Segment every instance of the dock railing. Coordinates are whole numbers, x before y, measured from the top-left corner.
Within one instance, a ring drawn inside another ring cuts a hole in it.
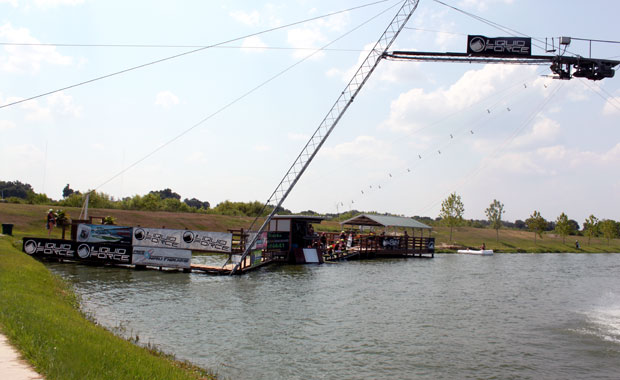
[[[395,236],[387,235],[361,234],[353,236],[349,245],[349,236],[342,239],[338,233],[326,233],[327,245],[324,254],[328,255],[327,259],[335,258],[337,259],[357,253],[360,258],[372,258],[378,255],[407,256],[413,256],[428,253],[434,253],[433,243],[434,239],[427,237],[416,237],[405,235],[399,235]]]

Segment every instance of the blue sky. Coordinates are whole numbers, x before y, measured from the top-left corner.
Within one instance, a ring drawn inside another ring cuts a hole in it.
[[[338,96],[368,49],[379,37],[396,13],[398,1],[389,1],[247,38],[9,107],[0,109],[0,179],[22,181],[58,200],[66,183],[82,191],[95,188],[118,198],[169,187],[183,196],[212,202],[266,200]],[[383,61],[285,203],[293,211],[333,212],[354,209],[437,217],[441,201],[454,191],[463,197],[466,218],[485,218],[484,210],[496,198],[505,204],[506,220],[525,219],[536,209],[552,221],[562,212],[581,223],[589,215],[620,220],[620,79],[559,81],[550,79],[548,67]],[[365,4],[358,1],[174,1],[0,0],[0,71],[0,101],[2,105],[183,52],[303,20]],[[578,1],[490,0],[446,0],[451,5],[536,38],[566,36],[620,41],[616,18],[620,3],[610,0]],[[423,0],[392,48],[404,50],[465,52],[467,33],[498,36],[507,34],[431,0]],[[18,46],[5,43],[33,43],[107,45],[168,45],[188,47],[122,47]],[[620,58],[620,45],[595,43],[591,53],[600,58]],[[589,44],[574,40],[568,51],[588,56]],[[294,67],[235,103],[239,97],[298,62]],[[326,51],[315,50],[363,24],[361,28],[337,41]],[[153,155],[148,154],[182,134]],[[537,46],[533,54],[545,54]],[[121,175],[116,175],[146,157]]]

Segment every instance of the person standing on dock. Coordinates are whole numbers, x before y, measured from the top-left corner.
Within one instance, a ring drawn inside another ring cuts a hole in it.
[[[322,250],[325,250],[327,246],[327,238],[325,234],[325,232],[322,232],[319,241],[320,239],[320,246]]]
[[[52,230],[56,225],[56,215],[54,214],[53,209],[49,209],[48,212],[47,216],[46,227],[48,231],[48,239],[51,235]]]

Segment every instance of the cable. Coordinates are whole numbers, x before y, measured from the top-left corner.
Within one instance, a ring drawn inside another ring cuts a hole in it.
[[[0,109],[8,107],[42,97],[73,88],[132,71],[181,57],[202,51],[211,48],[223,45],[251,37],[256,36],[297,25],[347,12],[389,1],[390,0],[381,0],[359,6],[350,8],[320,16],[314,17],[300,21],[269,29],[239,37],[211,45],[205,46],[192,50],[160,59],[112,73],[81,82],[58,89],[27,98],[16,101],[6,104],[0,106]]]
[[[564,85],[564,83],[560,83],[559,87],[556,87],[549,97],[545,99],[541,103],[523,123],[494,150],[483,158],[486,158],[495,155],[502,150],[514,140],[522,130],[534,120],[551,101]],[[466,182],[471,180],[483,169],[487,166],[483,159],[481,163],[469,173],[460,180],[449,193],[455,192],[457,188],[463,186]],[[421,214],[426,212],[441,202],[441,199],[428,204],[425,208],[419,210],[417,213]],[[445,197],[446,193],[442,196]]]
[[[378,14],[365,21],[356,27],[335,39],[298,61],[287,67],[283,70],[272,76],[228,103],[182,132],[158,147],[108,179],[92,190],[95,191],[115,179],[172,143],[207,121],[266,85],[320,52],[325,48],[333,44],[354,32],[385,13],[395,7],[396,3]]]
[[[457,11],[488,25],[514,36],[518,35],[530,38],[542,44],[545,42],[540,39],[529,36],[524,33],[518,31],[494,22],[466,11],[445,3],[445,2],[438,0],[432,0],[435,2]],[[542,45],[532,44],[535,46],[543,50],[545,50]],[[577,54],[571,52],[567,52],[572,55],[577,56]]]
[[[496,100],[492,105],[483,107],[483,115],[468,123],[464,123],[459,129],[444,133],[451,136],[447,143],[437,145],[430,147],[424,151],[415,154],[415,161],[405,163],[407,173],[416,172],[421,164],[430,157],[436,157],[438,152],[444,151],[444,148],[453,143],[459,135],[463,135],[467,136],[475,130],[479,131],[498,117],[500,114],[489,111],[494,109],[507,98],[512,97],[521,86],[528,88],[524,81],[530,83],[536,79],[530,79],[533,74],[529,74],[510,85],[493,93],[471,105],[461,110],[456,111],[449,115],[427,125],[415,131],[416,134],[431,127],[437,126],[455,115],[460,114],[477,105],[492,98],[496,98]],[[379,184],[376,182],[360,191],[365,196],[385,188],[396,181],[403,179],[403,176],[392,178],[391,173],[395,173],[395,170],[388,174],[391,178]],[[321,183],[326,181],[327,173],[317,178],[316,182]],[[357,197],[352,197],[351,204],[359,201],[360,193],[358,190]],[[543,69],[538,69],[533,75],[538,76]],[[510,110],[502,108],[509,113]],[[490,118],[486,115],[492,113]],[[391,145],[389,141],[386,144]],[[346,161],[352,161],[352,159]]]
[[[212,46],[198,45],[171,45],[149,44],[70,44],[48,43],[10,43],[0,42],[0,45],[9,46],[44,46],[67,47],[103,47],[126,48],[211,48],[234,49],[254,49],[277,50],[316,50],[316,48],[310,47],[288,47],[266,46],[248,46],[226,45],[216,45]],[[324,49],[328,51],[364,52],[364,49],[337,49]]]
[[[588,39],[582,38],[572,37],[570,38],[574,40],[585,41],[596,42],[605,43],[620,44],[620,41],[605,40],[593,39]]]
[[[587,80],[580,78],[581,80],[579,82],[603,99],[607,103],[619,110],[620,110],[620,100],[616,97],[603,88],[591,83]],[[604,92],[607,96],[607,97],[599,92],[599,91]]]

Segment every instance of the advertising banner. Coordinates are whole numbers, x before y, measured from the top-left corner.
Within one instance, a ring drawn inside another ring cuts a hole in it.
[[[383,244],[382,244],[384,248],[393,249],[398,248],[400,245],[400,239],[395,237],[391,237],[383,239]]]
[[[262,232],[254,244],[251,249],[254,250],[261,250],[267,248],[267,232]],[[256,235],[256,233],[254,232],[249,232],[246,238],[246,246],[249,244]]]
[[[516,57],[531,56],[531,38],[519,37],[499,37],[491,38],[479,35],[469,35],[467,45],[467,53],[472,55],[491,56],[512,56]]]
[[[148,247],[133,247],[132,264],[137,265],[144,265],[160,267],[183,268],[190,268],[192,255],[191,250]]]
[[[23,238],[23,251],[29,255],[37,257],[47,257],[60,259],[64,258],[69,259],[75,259],[76,255],[75,248],[73,242],[64,240],[56,239],[32,238]]]
[[[134,246],[164,248],[184,249],[200,251],[220,252],[231,253],[232,237],[232,233],[182,230],[134,227],[133,232],[133,236],[132,241]]]
[[[118,244],[79,242],[55,239],[33,238],[23,238],[23,251],[31,256],[61,259],[68,259],[87,262],[105,264],[130,264],[132,250],[130,246]]]
[[[279,232],[269,231],[267,237],[267,249],[270,251],[289,251],[289,232]]]
[[[77,230],[77,242],[102,243],[110,243],[131,245],[132,241],[132,227],[128,227],[108,225],[79,224]]]

